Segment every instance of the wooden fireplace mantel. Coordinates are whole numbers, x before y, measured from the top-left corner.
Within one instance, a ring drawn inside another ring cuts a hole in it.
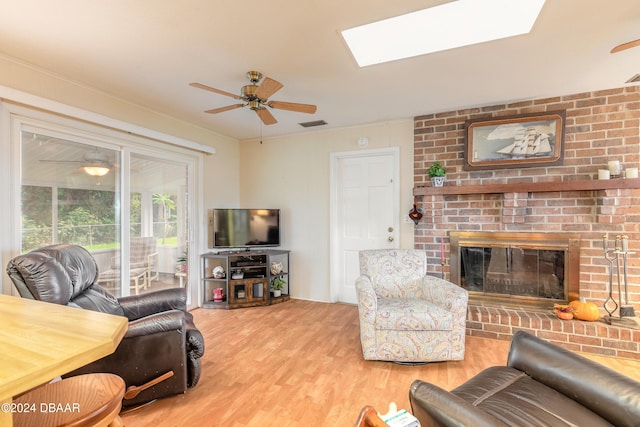
[[[635,189],[640,188],[640,179],[628,179],[592,180],[560,181],[550,181],[475,185],[446,185],[442,187],[420,186],[414,188],[414,196],[438,195],[492,194],[511,193],[550,192],[575,191],[584,191],[614,189]]]

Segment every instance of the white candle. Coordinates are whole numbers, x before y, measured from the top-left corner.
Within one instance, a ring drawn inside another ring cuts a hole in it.
[[[620,161],[615,160],[617,161],[609,161],[608,163],[608,167],[611,175],[620,175],[621,171],[621,168]]]

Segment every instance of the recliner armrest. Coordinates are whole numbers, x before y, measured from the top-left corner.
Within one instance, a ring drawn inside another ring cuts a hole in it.
[[[118,301],[124,311],[124,315],[130,320],[135,320],[152,314],[170,310],[179,310],[185,312],[187,311],[187,297],[185,288],[171,288],[144,294],[118,298]]]
[[[160,313],[154,314],[135,320],[129,322],[129,327],[125,335],[125,338],[130,338],[138,336],[150,335],[156,333],[171,331],[180,331],[184,330],[185,320],[185,313],[179,310],[170,310]]]
[[[415,380],[410,387],[409,398],[413,414],[420,422],[422,427],[436,426],[457,427],[473,426],[478,427],[508,427],[504,422],[477,408],[468,402],[453,394],[435,385],[419,380]]]

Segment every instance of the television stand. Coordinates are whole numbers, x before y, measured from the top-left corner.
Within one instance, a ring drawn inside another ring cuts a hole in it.
[[[290,299],[289,263],[289,251],[272,249],[264,250],[250,250],[233,250],[214,253],[206,253],[201,255],[201,282],[203,290],[203,308],[229,309],[267,305],[283,302]],[[283,279],[285,283],[280,295],[276,297],[271,285],[277,279]]]

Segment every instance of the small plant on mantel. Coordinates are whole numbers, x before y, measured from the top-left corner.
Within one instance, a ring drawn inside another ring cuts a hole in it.
[[[432,182],[432,186],[439,187],[443,186],[445,179],[446,170],[442,164],[438,161],[436,161],[428,168],[428,173],[430,177]]]

